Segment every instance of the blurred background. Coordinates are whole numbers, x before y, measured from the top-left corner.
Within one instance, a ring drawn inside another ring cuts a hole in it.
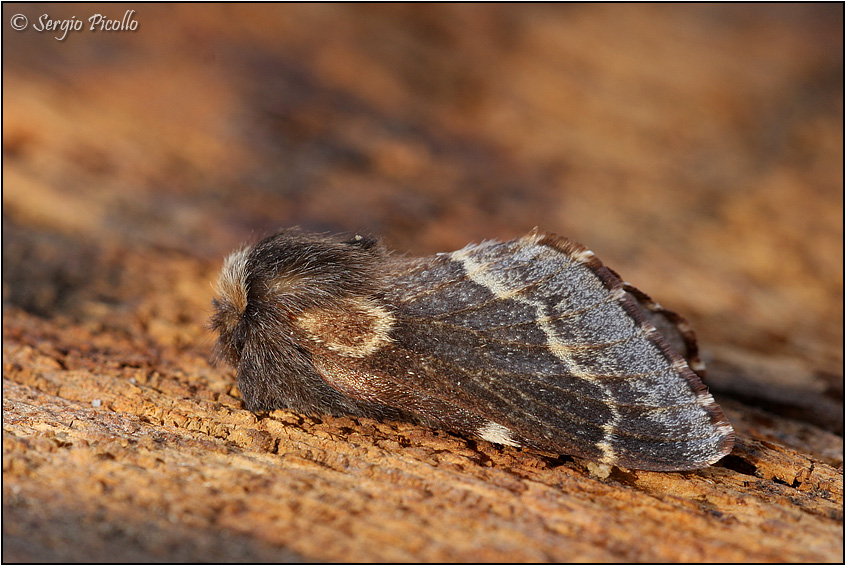
[[[843,13],[842,4],[716,5],[317,5],[3,4],[3,310],[77,321],[207,355],[211,342],[205,327],[212,287],[224,255],[243,242],[290,224],[317,231],[364,231],[383,236],[390,248],[419,255],[456,249],[472,241],[515,238],[536,225],[582,242],[631,283],[692,320],[710,357],[730,359],[733,347],[762,356],[762,365],[790,360],[835,383],[842,381],[843,307]],[[135,31],[89,31],[89,16],[136,23]],[[80,31],[44,30],[44,21],[83,20]],[[14,15],[23,14],[30,25],[21,32],[9,28]]]

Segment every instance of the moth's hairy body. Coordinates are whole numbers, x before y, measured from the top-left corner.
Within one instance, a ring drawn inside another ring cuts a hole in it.
[[[286,408],[301,412],[410,420],[503,444],[527,446],[633,468],[663,470],[694,469],[713,463],[731,450],[734,432],[696,374],[702,372],[693,332],[682,318],[655,303],[601,264],[589,250],[569,240],[536,230],[517,240],[471,245],[452,253],[416,259],[390,255],[374,238],[343,239],[286,230],[230,255],[221,274],[212,325],[220,334],[214,355],[237,368],[239,388],[250,411]]]

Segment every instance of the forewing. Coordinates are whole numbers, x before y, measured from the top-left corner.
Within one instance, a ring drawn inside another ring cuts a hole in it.
[[[696,374],[661,335],[650,318],[673,327],[670,315],[602,265],[586,248],[554,235],[535,231],[520,239],[505,243],[489,242],[412,263],[396,274],[385,300],[395,316],[389,342],[371,356],[350,360],[330,354],[316,357],[315,365],[330,383],[351,395],[384,403],[418,416],[420,420],[499,443],[529,446],[634,468],[662,470],[693,469],[715,462],[731,450],[734,432]],[[678,331],[682,344],[693,339]]]

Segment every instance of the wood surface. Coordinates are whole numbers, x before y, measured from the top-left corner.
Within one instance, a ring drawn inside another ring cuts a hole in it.
[[[843,5],[387,5],[3,5],[3,25],[20,12],[33,26],[45,12],[54,21],[103,13],[117,20],[133,8],[136,31],[77,31],[60,42],[49,32],[3,30],[3,557],[4,562],[527,561],[843,562]],[[383,236],[391,248],[419,255],[456,249],[474,240],[517,237],[536,225],[582,242],[635,286],[688,317],[698,331],[712,391],[737,431],[736,449],[717,465],[692,473],[657,473],[608,468],[570,457],[499,446],[405,423],[243,410],[231,369],[208,364],[213,338],[207,328],[212,286],[225,254],[244,242],[290,224],[321,231],[365,231]]]

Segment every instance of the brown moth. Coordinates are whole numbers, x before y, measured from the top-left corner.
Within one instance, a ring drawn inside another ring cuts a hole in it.
[[[510,242],[489,241],[421,259],[389,254],[375,239],[358,236],[350,239],[310,234],[295,229],[282,231],[230,255],[220,275],[211,326],[220,334],[214,354],[237,369],[238,383],[247,408],[254,411],[284,408],[305,413],[364,416],[380,419],[404,419],[505,445],[530,447],[631,468],[655,470],[684,470],[705,467],[730,453],[735,432],[699,378],[705,369],[698,357],[695,335],[683,318],[663,308],[607,268],[584,246],[538,229]]]

